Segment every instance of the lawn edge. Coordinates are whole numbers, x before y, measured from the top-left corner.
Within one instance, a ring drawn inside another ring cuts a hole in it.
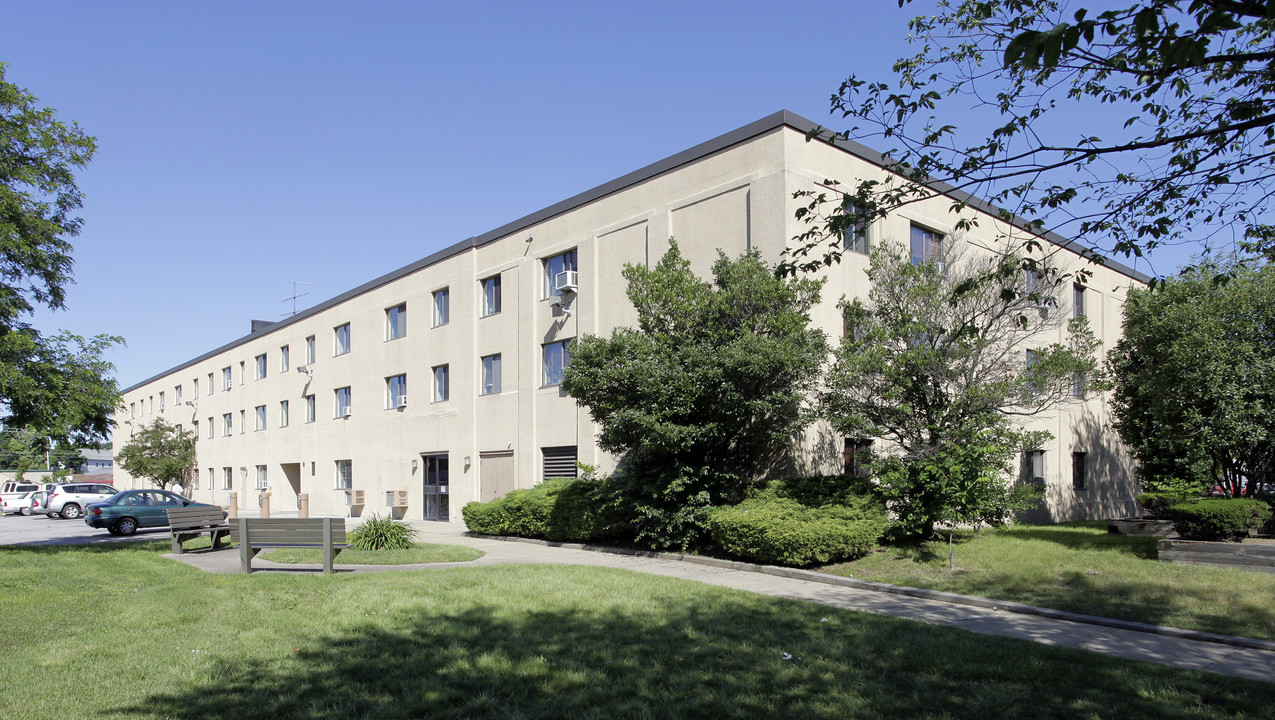
[[[675,553],[507,536],[497,536],[466,532],[467,537],[532,544],[553,547],[684,562],[727,569],[777,576],[857,589],[1047,618],[1242,648],[1275,652],[1275,641],[1227,635],[1090,615],[974,596],[868,581],[810,570],[773,566],[680,553]]]

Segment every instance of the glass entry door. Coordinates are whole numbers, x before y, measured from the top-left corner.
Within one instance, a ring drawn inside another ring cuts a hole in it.
[[[423,454],[424,470],[423,483],[424,511],[423,520],[449,521],[449,463],[447,454]]]

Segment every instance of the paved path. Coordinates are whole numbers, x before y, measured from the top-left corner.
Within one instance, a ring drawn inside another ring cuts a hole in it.
[[[814,573],[663,554],[655,556],[587,550],[580,546],[465,536],[463,524],[413,523],[421,532],[421,541],[463,545],[483,550],[487,555],[469,563],[399,566],[338,566],[340,572],[381,572],[432,567],[488,565],[513,563],[603,566],[697,581],[761,594],[915,620],[987,634],[1014,637],[1051,645],[1066,646],[1153,663],[1271,682],[1275,682],[1275,642],[1237,638],[1084,616],[1016,604],[928,591],[887,586]],[[188,553],[168,556],[209,572],[232,573],[239,572],[239,553],[230,551]],[[256,559],[253,567],[266,572],[317,570],[320,566],[279,565]]]

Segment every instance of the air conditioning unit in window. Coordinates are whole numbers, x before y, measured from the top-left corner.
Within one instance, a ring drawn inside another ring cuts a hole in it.
[[[340,409],[338,413],[338,417],[342,417],[343,418],[351,416],[351,410],[348,406]]]
[[[363,506],[365,503],[365,491],[361,490],[344,490],[346,506]]]
[[[408,491],[386,491],[386,506],[392,508],[408,507]]]
[[[395,408],[407,407],[408,395],[400,395],[395,398]]]
[[[577,271],[572,270],[568,270],[555,274],[553,282],[553,287],[555,291],[562,292],[577,292]]]

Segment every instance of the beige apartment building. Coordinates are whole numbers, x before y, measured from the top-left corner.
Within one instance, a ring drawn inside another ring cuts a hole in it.
[[[312,514],[353,515],[390,512],[402,518],[459,521],[462,505],[535,485],[547,477],[574,475],[576,460],[610,469],[615,461],[595,445],[596,427],[559,385],[571,339],[636,323],[620,271],[626,263],[657,263],[673,236],[697,272],[706,277],[719,248],[731,256],[755,247],[771,264],[804,226],[795,219],[793,193],[834,177],[844,182],[882,174],[879,155],[856,143],[806,142],[805,134],[815,123],[787,112],[779,112],[474,238],[470,238],[276,323],[253,323],[253,332],[126,389],[113,440],[117,451],[138,428],[160,417],[197,433],[197,480],[185,492],[196,500],[225,504],[233,491],[241,508],[257,507],[260,493],[269,491],[274,510],[295,511],[298,494],[306,493]],[[1105,518],[1131,511],[1135,489],[1131,463],[1109,426],[1107,399],[1095,394],[1032,421],[1055,436],[1049,445],[1024,457],[1024,474],[1044,481],[1048,500],[1043,519]],[[954,236],[950,197],[939,195],[880,220],[831,269],[814,321],[834,339],[842,332],[838,298],[866,294],[867,246],[883,242],[967,243],[975,253],[996,245],[999,233],[1020,231],[978,210],[980,225],[966,235]],[[1118,338],[1126,289],[1147,279],[1114,262],[1089,267],[1069,241],[1050,234],[1047,245],[1063,268],[1091,267],[1093,278],[1059,303],[1062,311],[1086,314],[1106,349]],[[846,440],[816,426],[795,455],[798,472],[841,472]],[[116,485],[130,488],[144,483],[116,468]]]

